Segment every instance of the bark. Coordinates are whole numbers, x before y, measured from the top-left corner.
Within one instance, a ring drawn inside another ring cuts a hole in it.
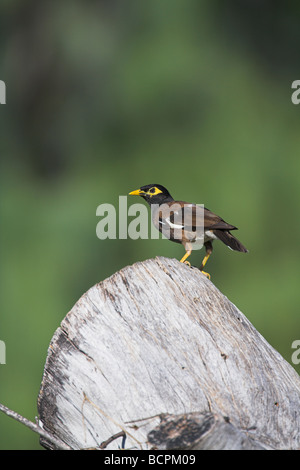
[[[39,420],[44,429],[74,449],[99,447],[104,441],[106,449],[118,449],[122,444],[123,437],[126,433],[126,448],[146,449],[155,448],[234,448],[300,449],[300,378],[296,372],[267,342],[240,311],[197,269],[167,258],[156,258],[128,266],[92,288],[83,295],[64,319],[51,340],[38,400]],[[166,434],[167,424],[172,435],[177,434],[174,441]],[[186,436],[190,425],[192,441],[187,443]],[[43,441],[46,447],[54,447],[49,442]]]

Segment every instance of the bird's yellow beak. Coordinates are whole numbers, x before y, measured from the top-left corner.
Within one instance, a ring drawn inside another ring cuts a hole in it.
[[[140,195],[145,193],[139,189],[137,190],[135,190],[129,193],[129,195]]]

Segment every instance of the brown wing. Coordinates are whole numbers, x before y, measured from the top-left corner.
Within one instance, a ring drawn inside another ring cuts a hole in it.
[[[216,229],[221,230],[232,230],[237,228],[229,224],[228,224],[221,218],[202,206],[188,203],[181,201],[175,201],[173,202],[169,202],[156,207],[151,206],[152,212],[152,219],[155,226],[164,236],[173,241],[181,243],[189,241],[204,240],[204,235],[206,230],[212,230]]]
[[[174,202],[161,205],[157,214],[161,224],[166,220],[179,227],[181,225],[186,230],[195,232],[199,228],[203,228],[209,230],[213,229],[226,230],[234,230],[238,228],[227,223],[220,217],[202,206],[181,201],[174,201]]]
[[[172,202],[165,203],[156,208],[150,207],[154,209],[152,213],[152,218],[155,225],[160,230],[167,226],[173,228],[189,230],[196,230],[201,224],[203,228],[203,209],[199,206],[194,205],[182,202],[183,201],[176,201]]]
[[[215,214],[206,208],[204,208],[204,225],[205,229],[209,229],[209,230],[213,229],[226,230],[235,230],[238,228],[226,222],[220,217]]]

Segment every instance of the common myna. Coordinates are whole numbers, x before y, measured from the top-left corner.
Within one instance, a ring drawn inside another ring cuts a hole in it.
[[[220,217],[202,206],[181,201],[175,201],[166,188],[158,184],[149,184],[129,193],[131,195],[139,195],[150,205],[152,213],[152,221],[155,227],[168,238],[172,241],[183,244],[186,252],[180,261],[181,262],[191,265],[187,260],[193,249],[198,249],[204,245],[206,249],[206,254],[202,262],[200,269],[209,279],[209,274],[203,271],[205,265],[213,250],[212,243],[213,240],[220,240],[231,249],[240,252],[245,252],[249,251],[229,232],[238,228],[227,223]]]

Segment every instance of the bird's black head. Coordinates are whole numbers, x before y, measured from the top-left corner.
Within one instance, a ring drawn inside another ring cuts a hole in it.
[[[149,185],[142,186],[140,189],[130,192],[129,195],[138,195],[144,198],[150,205],[153,204],[161,204],[167,202],[173,201],[172,197],[166,188],[161,185],[157,184],[147,184]]]

